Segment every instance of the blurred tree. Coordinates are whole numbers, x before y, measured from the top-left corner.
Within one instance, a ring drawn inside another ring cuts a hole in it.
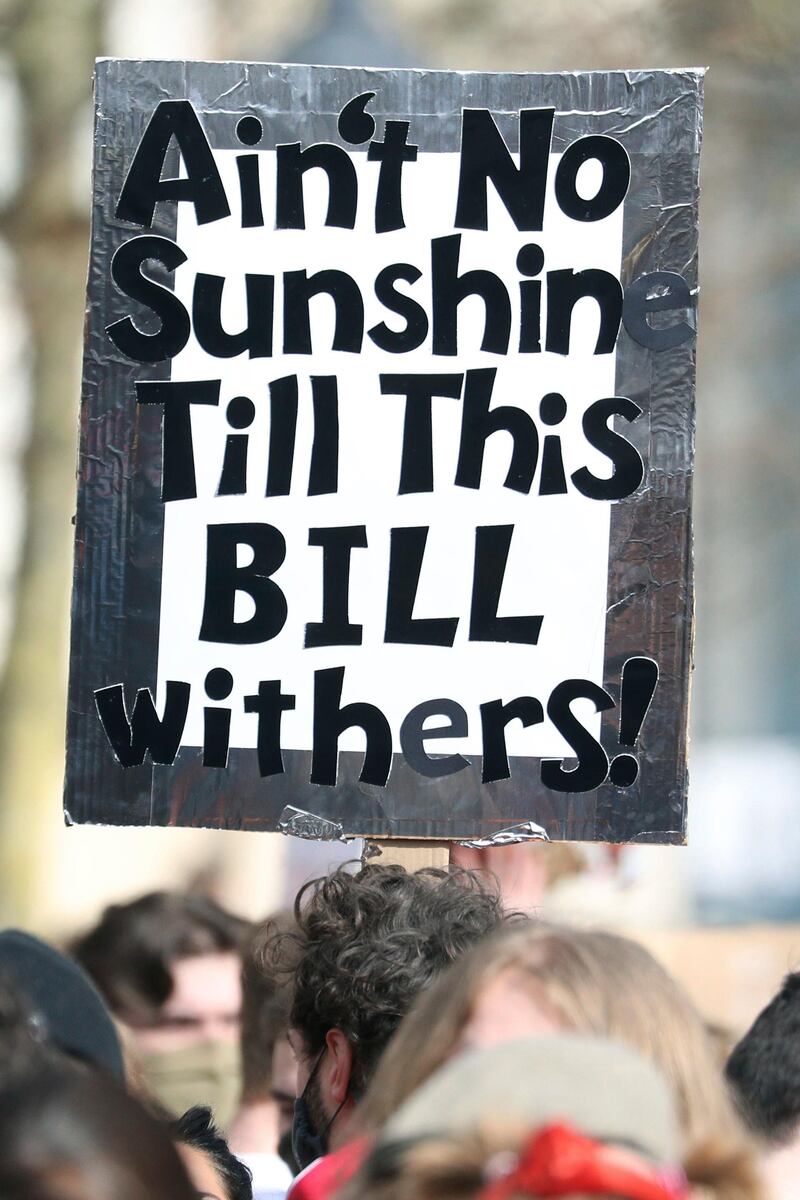
[[[29,325],[32,353],[30,438],[23,458],[24,530],[7,656],[0,686],[0,911],[4,919],[25,920],[36,900],[36,871],[46,867],[42,856],[31,852],[44,825],[59,820],[58,803],[63,765],[67,615],[72,540],[70,518],[74,510],[79,348],[88,243],[87,211],[79,211],[71,197],[76,133],[87,113],[93,60],[100,50],[102,1],[96,0],[3,0],[0,11],[5,52],[18,82],[22,100],[24,159],[19,187],[0,218],[0,230],[14,254],[19,299]]]

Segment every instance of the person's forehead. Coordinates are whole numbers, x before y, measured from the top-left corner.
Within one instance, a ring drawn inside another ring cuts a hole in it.
[[[239,1012],[241,1002],[240,959],[234,951],[212,953],[176,959],[169,965],[173,983],[173,989],[163,1007],[165,1011],[175,1014],[196,1012],[225,1014]]]

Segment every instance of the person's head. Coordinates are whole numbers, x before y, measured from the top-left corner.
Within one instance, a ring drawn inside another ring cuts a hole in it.
[[[264,943],[295,930],[293,917],[287,913],[279,913],[268,919],[265,926],[255,931],[244,948],[242,970],[242,1008],[241,1027],[242,1087],[241,1102],[243,1107],[269,1106],[273,1113],[276,1143],[291,1132],[295,1098],[296,1064],[288,1038],[289,1015],[291,1004],[291,978],[278,962],[272,962],[269,970],[264,969]]]
[[[608,1200],[691,1200],[690,1180],[704,1186],[703,1196],[720,1200],[755,1200],[760,1195],[752,1166],[735,1148],[724,1153],[710,1144],[683,1168],[674,1095],[657,1069],[628,1047],[604,1039],[568,1034],[510,1041],[466,1054],[447,1063],[418,1089],[387,1122],[342,1200],[516,1200],[536,1196],[560,1196],[568,1200],[588,1200],[588,1196],[603,1196]]]
[[[726,1067],[726,1075],[746,1124],[758,1137],[775,1146],[784,1145],[796,1139],[800,1133],[800,972],[788,974],[778,993],[756,1019],[751,1028],[733,1049]]]
[[[48,1058],[60,1054],[87,1064],[124,1082],[125,1074],[122,1049],[117,1030],[104,1002],[84,970],[76,963],[45,942],[23,931],[7,928],[0,933],[0,1058],[4,1080],[23,1071],[26,1057],[41,1062],[44,1053]]]
[[[48,1064],[59,1061],[57,1051],[54,1057],[47,1041],[44,1023],[10,980],[0,975],[0,1077],[6,1086],[12,1081],[21,1079]]]
[[[185,1166],[201,1200],[252,1200],[252,1182],[249,1170],[230,1150],[226,1141],[214,1125],[211,1110],[206,1107],[197,1106],[190,1109],[177,1119],[171,1122],[169,1127]]]
[[[4,1200],[195,1200],[195,1193],[168,1134],[138,1103],[109,1080],[80,1067],[64,1064],[59,1068],[48,1068],[0,1089],[0,1194]]]
[[[496,887],[467,872],[428,869],[412,873],[393,865],[367,865],[355,874],[339,869],[301,889],[296,902],[297,933],[291,937],[295,950],[290,1035],[297,1060],[297,1090],[303,1102],[299,1113],[301,1125],[305,1117],[324,1145],[329,1126],[334,1147],[347,1121],[333,1127],[339,1112],[348,1115],[364,1090],[383,1051],[415,998],[443,969],[495,929],[506,919]],[[301,1165],[308,1154],[298,1154]]]
[[[396,1108],[449,1058],[466,1049],[484,1048],[517,1037],[572,1031],[609,1037],[630,1046],[656,1065],[674,1089],[687,1146],[713,1135],[741,1138],[741,1129],[699,1014],[681,988],[643,947],[629,939],[612,934],[555,927],[526,921],[498,934],[471,952],[439,979],[408,1016],[380,1064],[360,1114],[365,1125],[379,1129]]]
[[[247,923],[229,914],[207,897],[160,892],[107,908],[97,926],[74,943],[73,953],[93,978],[115,1014],[131,1029],[142,1066],[144,1081],[172,1113],[182,1112],[196,1102],[212,1103],[216,1117],[225,1124],[232,1114],[238,1097],[239,1050],[238,1045],[241,998],[239,947],[248,929]]]

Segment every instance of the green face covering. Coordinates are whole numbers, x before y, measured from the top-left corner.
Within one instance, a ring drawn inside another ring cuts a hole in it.
[[[179,1050],[143,1053],[140,1060],[144,1082],[155,1098],[170,1112],[178,1116],[194,1105],[205,1105],[211,1107],[215,1122],[226,1130],[236,1111],[240,1090],[240,1050],[237,1042],[209,1041]]]

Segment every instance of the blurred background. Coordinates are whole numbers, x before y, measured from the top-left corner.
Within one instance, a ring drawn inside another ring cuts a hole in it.
[[[697,601],[696,668],[693,695],[689,848],[521,847],[493,863],[524,902],[544,912],[634,930],[678,973],[711,1017],[742,1028],[800,958],[800,403],[800,5],[788,0],[348,0],[0,0],[0,828],[0,918],[60,938],[94,919],[102,905],[157,886],[203,889],[247,916],[258,916],[289,900],[301,881],[355,851],[262,835],[171,829],[64,828],[60,811],[83,303],[89,235],[92,64],[95,57],[210,58],[522,71],[606,68],[708,66],[701,213],[701,279],[695,524]]]

